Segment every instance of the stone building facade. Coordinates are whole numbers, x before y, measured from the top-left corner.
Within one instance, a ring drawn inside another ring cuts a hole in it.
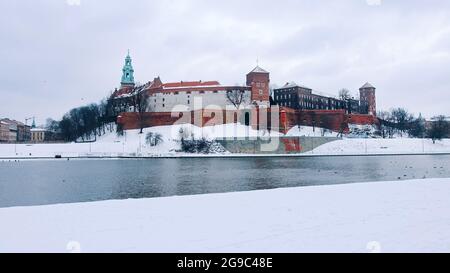
[[[11,120],[6,118],[0,121],[0,141],[3,142],[26,142],[30,141],[31,137],[31,133],[30,131],[31,127],[24,124],[24,123],[15,120]]]
[[[10,126],[7,122],[0,120],[0,142],[10,142],[11,138],[10,131]]]
[[[31,141],[34,142],[38,143],[40,142],[44,142],[47,140],[46,133],[47,135],[47,130],[40,128],[35,128],[31,129]]]
[[[298,110],[338,110],[342,109],[346,111],[347,114],[365,114],[376,115],[376,107],[375,88],[367,82],[360,90],[360,100],[353,99],[348,99],[344,100],[328,96],[318,94],[314,94],[312,89],[304,86],[299,85],[293,82],[285,84],[282,88],[274,89],[273,97],[274,103],[280,106],[287,107]]]

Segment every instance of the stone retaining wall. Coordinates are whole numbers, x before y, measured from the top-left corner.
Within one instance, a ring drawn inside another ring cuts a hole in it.
[[[316,148],[321,145],[338,140],[341,138],[325,137],[272,137],[267,139],[261,138],[226,138],[217,140],[226,150],[232,153],[261,154],[298,154],[308,152]]]

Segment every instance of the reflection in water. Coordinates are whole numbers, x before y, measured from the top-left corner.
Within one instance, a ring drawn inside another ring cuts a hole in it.
[[[0,162],[0,207],[93,201],[99,200],[137,198],[242,191],[288,187],[360,182],[438,177],[450,177],[450,156],[436,156],[332,157],[297,158],[225,158],[122,160],[88,160]]]

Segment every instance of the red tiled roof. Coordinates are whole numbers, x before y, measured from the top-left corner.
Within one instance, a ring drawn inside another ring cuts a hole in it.
[[[113,97],[115,98],[118,97],[128,94],[132,93],[133,92],[133,88],[131,87],[124,87],[126,88],[122,88],[115,91],[112,96]]]
[[[185,81],[169,83],[162,83],[159,77],[152,82],[147,83],[144,88],[150,93],[172,93],[182,91],[188,92],[195,91],[221,91],[230,89],[235,88],[245,90],[250,90],[250,87],[244,86],[221,86],[218,81]],[[113,98],[126,97],[134,92],[136,88],[126,87],[115,91],[112,96]]]
[[[218,86],[221,84],[217,81],[205,81],[207,82],[199,81],[191,81],[187,82],[181,81],[182,82],[168,83],[162,84],[163,88],[173,88],[188,87],[207,86]]]

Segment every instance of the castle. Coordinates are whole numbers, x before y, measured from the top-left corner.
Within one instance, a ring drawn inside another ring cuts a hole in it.
[[[219,107],[231,106],[230,96],[226,93],[242,93],[242,106],[256,105],[260,107],[270,107],[270,101],[269,86],[270,84],[269,73],[258,66],[246,75],[246,86],[228,86],[222,85],[217,81],[184,81],[168,83],[163,83],[159,77],[141,86],[135,86],[134,79],[134,70],[132,66],[130,54],[125,57],[125,64],[122,70],[123,73],[120,88],[115,90],[112,97],[116,107],[122,112],[131,112],[135,111],[131,98],[139,93],[144,92],[148,95],[148,112],[170,112],[177,106],[184,106],[184,110],[188,111],[200,108],[206,108],[210,106]],[[194,100],[201,98],[202,104],[198,106],[194,105]]]
[[[343,120],[356,115],[364,116],[364,123],[374,122],[376,118],[376,88],[368,83],[361,87],[359,100],[353,99],[340,99],[313,93],[312,89],[296,84],[292,82],[274,90],[270,90],[270,73],[262,68],[257,66],[246,75],[246,86],[237,86],[221,85],[217,80],[207,81],[185,81],[165,83],[158,76],[154,80],[142,85],[136,85],[134,79],[134,71],[131,58],[128,52],[122,72],[121,86],[112,93],[111,100],[117,115],[130,121],[137,110],[135,97],[145,93],[147,115],[150,120],[153,112],[153,118],[164,116],[164,113],[202,111],[213,109],[221,109],[225,111],[241,111],[245,109],[269,109],[273,106],[278,106],[282,111],[292,113],[297,116],[303,115],[303,117],[290,118],[293,123],[311,119],[304,116],[313,115],[311,122],[315,122],[316,116],[328,117],[324,119],[332,120],[336,113],[340,115],[346,115]],[[332,129],[336,130],[343,126],[335,124]],[[148,122],[147,126],[153,126],[155,122]],[[171,123],[173,119],[169,119],[166,123]],[[253,118],[254,122],[258,122],[256,118]]]

